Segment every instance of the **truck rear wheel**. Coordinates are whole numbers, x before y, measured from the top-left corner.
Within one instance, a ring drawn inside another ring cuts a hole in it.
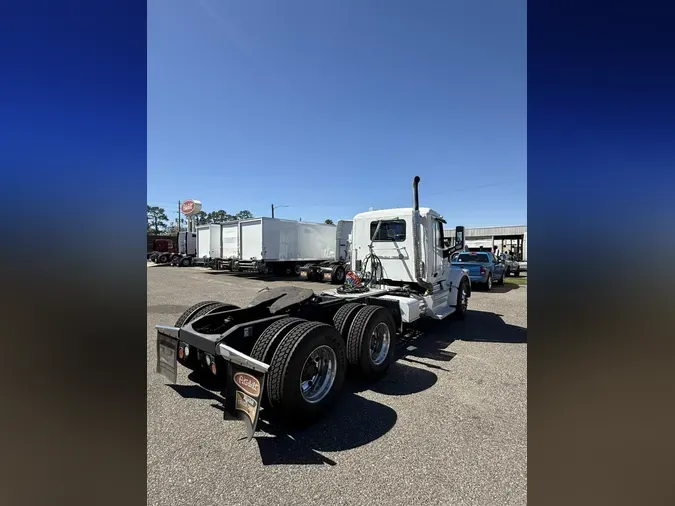
[[[281,340],[272,358],[268,375],[268,396],[270,402],[281,416],[290,421],[308,421],[320,415],[329,407],[344,381],[346,366],[345,348],[342,339],[335,328],[327,324],[316,322],[306,322],[296,326]]]
[[[359,310],[350,326],[346,345],[348,364],[358,366],[361,372],[366,378],[375,379],[384,375],[393,361],[396,336],[396,329],[393,317],[387,308],[379,306],[365,306]]]
[[[240,307],[232,304],[220,303],[214,304],[216,305],[209,306],[196,314],[190,319],[193,320],[204,315],[213,313],[217,311],[225,311],[233,309],[238,309]]]
[[[191,258],[189,257],[185,257],[181,259],[179,265],[182,267],[189,267],[191,264]]]
[[[263,331],[257,339],[251,351],[251,357],[269,365],[278,346],[285,336],[296,326],[307,321],[300,318],[288,317],[274,322]],[[266,392],[263,398],[263,402],[272,407],[268,392]]]
[[[222,304],[216,301],[202,301],[188,308],[178,319],[174,325],[174,327],[180,327],[222,306],[230,306],[232,305]],[[197,368],[197,353],[186,354],[187,355],[181,356],[179,352],[178,361],[185,366],[193,370]],[[179,350],[180,353],[183,348]]]
[[[458,292],[456,304],[456,311],[455,313],[460,320],[464,319],[468,310],[468,302],[469,294],[468,283],[466,279],[462,279],[458,288]]]
[[[167,263],[169,260],[169,255],[167,254],[163,254],[159,256],[157,260],[158,263],[163,264]]]
[[[349,329],[353,321],[356,314],[365,305],[358,303],[347,303],[338,309],[333,318],[333,324],[346,342],[348,337]]]
[[[181,327],[185,324],[194,319],[197,313],[207,307],[214,306],[220,304],[219,302],[215,301],[202,301],[192,306],[185,311],[178,319],[174,325],[174,327]]]
[[[333,285],[334,284],[340,285],[344,283],[346,275],[346,271],[343,265],[336,265],[332,270],[331,280]]]

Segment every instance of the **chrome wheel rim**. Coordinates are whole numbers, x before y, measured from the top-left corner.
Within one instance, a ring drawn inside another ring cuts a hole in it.
[[[383,363],[388,355],[391,342],[391,335],[389,327],[384,321],[376,325],[371,335],[370,346],[370,358],[374,365],[379,365]]]
[[[335,352],[330,346],[322,345],[312,351],[306,360],[302,370],[300,381],[300,389],[303,399],[309,403],[316,403],[322,400],[330,391],[334,383],[337,371],[337,360]]]

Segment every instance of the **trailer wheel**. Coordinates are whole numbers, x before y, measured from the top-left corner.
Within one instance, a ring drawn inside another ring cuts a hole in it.
[[[332,284],[340,285],[344,283],[346,275],[346,271],[343,265],[336,265],[333,269],[331,278]]]
[[[189,257],[185,257],[180,260],[180,266],[183,267],[189,267],[191,264],[191,258]]]
[[[167,254],[163,254],[159,256],[157,261],[161,264],[167,263],[169,260],[169,255]]]
[[[361,372],[366,378],[375,379],[384,375],[393,361],[396,336],[396,326],[392,315],[386,308],[379,306],[365,306],[358,311],[350,327],[347,342],[347,358],[350,365],[358,366]]]
[[[335,328],[327,324],[316,322],[306,322],[296,326],[281,340],[272,358],[268,375],[268,392],[269,400],[281,417],[291,421],[309,421],[320,415],[329,407],[344,381],[346,366],[345,348],[342,339]]]
[[[358,310],[364,307],[364,305],[359,303],[347,303],[338,309],[333,318],[333,324],[346,342],[348,337],[349,328]]]
[[[257,339],[251,351],[251,357],[269,365],[278,346],[285,336],[296,326],[307,321],[301,318],[287,317],[273,323],[264,330]],[[272,407],[267,391],[263,398],[263,402]]]

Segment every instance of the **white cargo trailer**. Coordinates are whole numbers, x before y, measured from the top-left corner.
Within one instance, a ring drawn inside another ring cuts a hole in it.
[[[344,281],[345,266],[349,253],[349,236],[352,226],[352,221],[342,221],[335,225],[269,218],[258,218],[222,224],[221,228],[219,256],[211,255],[211,266],[218,269],[228,269],[234,271],[251,271],[281,275],[290,274],[300,274],[302,267],[311,265],[340,264],[337,274],[338,281]]]
[[[274,264],[282,263],[286,264],[335,259],[337,252],[336,233],[337,227],[333,225],[279,219],[275,218],[259,218],[250,220],[244,220],[240,222],[239,236],[239,266],[264,272],[274,268]]]
[[[221,251],[222,259],[227,260],[237,260],[240,258],[239,247],[239,232],[240,228],[239,221],[235,221],[222,224],[221,241]]]
[[[197,257],[194,264],[203,264],[216,269],[226,269],[235,272],[250,271],[283,275],[294,274],[316,280],[328,279],[337,283],[343,283],[347,271],[350,252],[350,237],[353,225],[353,221],[341,220],[337,225],[270,218],[256,218],[215,225],[205,225],[197,227]]]
[[[204,259],[211,259],[220,258],[221,254],[221,224],[210,224],[208,225],[202,225],[197,227],[197,258]]]

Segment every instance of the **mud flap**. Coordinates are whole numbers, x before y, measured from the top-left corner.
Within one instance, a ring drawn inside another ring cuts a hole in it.
[[[259,416],[261,400],[264,390],[266,374],[256,371],[252,369],[229,362],[227,364],[227,380],[225,400],[225,407],[227,412],[232,416],[245,422],[248,441],[251,440],[255,432]]]
[[[175,384],[177,380],[177,365],[178,339],[165,334],[158,330],[157,335],[157,365],[156,372],[159,373],[172,383]]]

